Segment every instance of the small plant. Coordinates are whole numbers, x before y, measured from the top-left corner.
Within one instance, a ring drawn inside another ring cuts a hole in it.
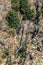
[[[3,56],[1,57],[5,58],[9,56],[9,49],[6,49],[4,52]]]

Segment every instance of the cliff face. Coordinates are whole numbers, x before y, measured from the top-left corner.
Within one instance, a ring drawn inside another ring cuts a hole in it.
[[[20,59],[20,56],[19,57],[15,57],[15,54],[14,54],[16,48],[19,47],[19,43],[21,38],[21,33],[19,34],[16,33],[16,31],[14,29],[9,28],[9,26],[7,24],[5,17],[6,17],[7,13],[8,13],[8,10],[11,10],[11,0],[0,0],[0,65],[22,65],[21,60],[22,58]],[[38,26],[33,23],[33,22],[28,20],[27,21],[23,21],[21,22],[23,25],[24,26],[23,41],[27,39],[27,41],[29,44],[27,44],[27,50],[26,50],[26,59],[25,59],[25,62],[23,60],[24,64],[23,65],[43,65],[43,19],[39,21],[39,25]],[[8,52],[9,53],[9,58],[7,53],[7,56],[3,54],[5,54],[5,51],[8,51],[6,53]],[[34,35],[34,30],[36,30],[37,31],[38,30],[38,33],[36,32]],[[33,0],[30,1],[33,2]],[[18,13],[20,15],[20,14]],[[35,0],[34,0],[35,1]],[[21,17],[22,18],[22,17]],[[21,19],[20,19],[21,20]],[[37,33],[37,34],[36,33]],[[34,37],[34,38],[33,37]],[[32,39],[33,38],[33,39]],[[7,49],[7,50],[6,49]],[[10,60],[9,60],[10,59]],[[10,63],[10,64],[9,64]]]

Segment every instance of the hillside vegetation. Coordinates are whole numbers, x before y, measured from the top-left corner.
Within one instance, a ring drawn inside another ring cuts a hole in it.
[[[43,65],[43,0],[0,0],[0,65]]]

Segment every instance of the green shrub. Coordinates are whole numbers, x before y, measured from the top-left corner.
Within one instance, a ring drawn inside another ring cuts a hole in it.
[[[19,8],[19,0],[12,0],[12,9],[16,10],[17,12]]]
[[[28,6],[28,0],[21,0],[20,3],[20,8],[19,6],[21,13],[25,14],[25,11]]]
[[[6,49],[4,52],[2,57],[5,58],[9,56],[9,49]]]
[[[8,25],[12,28],[18,29],[20,26],[19,18],[18,17],[18,13],[13,10],[11,10],[10,12],[9,10],[7,17],[6,18],[8,22]]]
[[[20,3],[20,11],[23,15],[23,20],[29,19],[33,18],[34,14],[33,15],[34,11],[31,10],[30,5],[28,0],[21,0]]]
[[[23,18],[24,21],[25,19],[26,21],[27,17],[24,13]]]

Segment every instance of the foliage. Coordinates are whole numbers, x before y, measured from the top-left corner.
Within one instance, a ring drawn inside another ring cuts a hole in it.
[[[28,6],[28,0],[21,0],[20,3],[20,9],[21,13],[25,14],[25,11]]]
[[[30,5],[28,1],[29,0],[21,0],[20,3],[20,11],[23,15],[23,20],[27,19],[31,19],[34,15],[33,13],[35,12],[31,10]]]
[[[12,9],[16,10],[17,12],[19,8],[19,0],[12,0]]]
[[[21,19],[26,20],[27,19],[27,15],[25,14],[23,14],[23,18]]]
[[[9,56],[9,49],[6,49],[4,52],[3,56],[1,57],[5,58]]]
[[[8,22],[8,25],[12,28],[18,29],[20,26],[18,15],[18,13],[16,11],[12,10],[10,12],[9,10],[7,17],[6,18]]]

